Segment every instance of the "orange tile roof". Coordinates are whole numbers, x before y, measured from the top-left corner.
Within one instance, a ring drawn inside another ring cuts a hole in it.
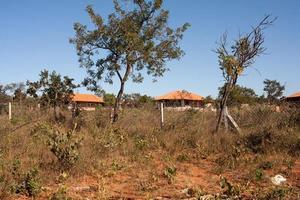
[[[180,100],[182,99],[187,100],[191,100],[200,101],[204,99],[203,97],[194,93],[188,92],[183,90],[181,91],[178,90],[178,91],[171,92],[166,94],[166,95],[159,96],[154,99],[157,100]]]
[[[77,93],[72,97],[72,101],[77,102],[87,102],[98,103],[102,103],[104,102],[102,98],[92,94],[81,94]]]
[[[297,92],[287,97],[288,98],[295,98],[300,97],[300,92]]]

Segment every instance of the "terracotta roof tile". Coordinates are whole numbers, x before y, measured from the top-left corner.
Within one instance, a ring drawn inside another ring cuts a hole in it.
[[[287,97],[288,98],[293,98],[300,97],[300,92],[297,92]]]
[[[180,99],[189,100],[196,100],[200,101],[204,99],[203,97],[194,93],[189,92],[182,90],[183,91],[178,90],[178,91],[171,92],[166,94],[166,95],[159,96],[154,99],[157,100],[182,100]]]
[[[102,103],[104,102],[102,98],[92,94],[81,94],[77,93],[72,97],[72,101],[77,102],[89,102],[98,103]]]

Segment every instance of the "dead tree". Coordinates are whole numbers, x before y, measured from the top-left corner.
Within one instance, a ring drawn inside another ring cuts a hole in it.
[[[227,103],[228,97],[231,91],[236,84],[239,77],[244,71],[254,63],[256,57],[257,57],[264,53],[266,49],[263,45],[265,40],[264,35],[264,29],[273,24],[276,18],[271,18],[271,16],[267,14],[260,22],[257,26],[253,27],[249,33],[245,34],[240,34],[237,40],[228,48],[227,43],[227,33],[223,34],[220,41],[219,46],[216,51],[218,55],[219,63],[225,81],[224,90],[220,102],[216,128],[215,132],[219,132],[220,127],[223,121],[227,128],[227,118],[228,112],[225,112]]]

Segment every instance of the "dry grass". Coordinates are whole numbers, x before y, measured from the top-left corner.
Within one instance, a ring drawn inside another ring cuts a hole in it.
[[[295,177],[295,172],[299,177],[300,132],[299,121],[300,115],[297,109],[287,108],[281,113],[273,112],[269,107],[257,106],[248,111],[231,110],[232,114],[241,126],[242,133],[225,133],[213,134],[215,123],[215,114],[210,112],[187,111],[183,112],[169,111],[165,113],[165,126],[161,130],[159,120],[159,111],[153,108],[123,109],[120,119],[114,126],[109,124],[109,111],[101,108],[95,112],[83,113],[76,119],[72,119],[70,113],[64,111],[64,120],[59,123],[53,122],[51,113],[20,109],[11,122],[7,120],[7,116],[0,116],[0,159],[1,163],[0,174],[0,198],[17,198],[10,190],[10,185],[15,179],[13,172],[13,166],[16,161],[20,163],[20,172],[25,173],[33,168],[37,168],[39,172],[39,184],[45,188],[36,198],[47,199],[54,193],[62,190],[61,184],[68,188],[61,193],[77,199],[88,197],[94,199],[103,199],[111,197],[152,198],[159,196],[164,196],[172,198],[182,198],[187,195],[180,191],[185,188],[193,189],[193,196],[208,193],[227,192],[226,188],[222,190],[219,186],[219,175],[225,176],[238,190],[239,195],[244,199],[252,197],[259,199],[278,199],[278,194],[284,199],[293,199],[299,192],[300,180]],[[68,169],[61,168],[56,157],[49,149],[49,142],[44,132],[38,130],[33,134],[32,129],[44,125],[66,132],[74,127],[74,124],[78,124],[73,136],[82,138],[81,145],[78,150],[79,160]],[[288,184],[278,187],[272,186],[269,177],[279,173],[288,178]],[[85,187],[90,188],[85,191]]]

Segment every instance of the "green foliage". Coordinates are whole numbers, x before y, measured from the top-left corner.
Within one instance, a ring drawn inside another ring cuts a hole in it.
[[[263,179],[264,174],[263,170],[259,169],[256,169],[255,172],[255,177],[256,181],[259,181]]]
[[[114,0],[114,13],[110,14],[106,23],[100,15],[96,14],[92,6],[88,6],[86,10],[96,28],[93,30],[88,30],[87,26],[79,23],[74,23],[75,37],[70,42],[76,45],[77,53],[79,57],[80,66],[86,68],[88,76],[84,79],[83,84],[92,90],[99,90],[99,81],[103,80],[108,83],[113,84],[114,77],[116,76],[120,82],[120,88],[115,103],[112,121],[116,122],[118,118],[118,113],[126,81],[130,78],[135,82],[143,82],[143,72],[153,76],[155,80],[167,71],[166,62],[175,59],[181,58],[184,54],[183,50],[179,47],[179,43],[183,36],[183,32],[190,26],[187,23],[178,28],[174,29],[168,26],[169,11],[162,9],[163,0],[146,1],[148,0],[130,1],[134,4],[128,6],[132,9],[124,9],[118,0]]]
[[[64,107],[69,103],[71,99],[73,94],[73,90],[78,86],[73,83],[73,79],[66,76],[62,78],[60,74],[59,74],[54,71],[50,73],[49,74],[48,70],[43,70],[40,74],[40,80],[35,82],[33,82],[27,81],[27,87],[28,85],[27,93],[35,98],[39,97],[38,96],[39,91],[41,94],[40,100],[42,105],[48,106],[52,106],[54,109],[55,118],[57,118],[56,107]]]
[[[41,187],[38,174],[38,170],[35,168],[30,169],[28,172],[24,173],[23,174],[20,170],[20,166],[21,164],[19,160],[16,160],[13,164],[11,171],[13,178],[13,182],[11,185],[11,191],[18,194],[19,193],[26,195],[30,197],[34,197],[40,193],[41,191]]]
[[[75,38],[70,41],[76,45],[77,52],[79,56],[79,61],[82,67],[86,67],[89,76],[85,81],[86,84],[95,84],[95,80],[103,78],[103,74],[107,71],[105,78],[106,82],[112,83],[112,77],[119,74],[122,69],[129,67],[130,74],[133,80],[138,82],[142,81],[142,76],[138,72],[147,67],[147,73],[156,76],[161,76],[166,70],[164,65],[165,61],[181,57],[183,53],[178,44],[183,35],[183,32],[187,29],[189,25],[185,24],[181,27],[174,29],[167,26],[169,12],[162,8],[162,0],[148,1],[143,0],[139,1],[133,1],[132,10],[125,10],[117,0],[114,1],[115,8],[115,12],[109,15],[106,25],[101,16],[96,14],[91,6],[87,6],[87,11],[96,29],[92,30],[87,30],[87,26],[77,23],[73,24],[76,34]],[[106,50],[107,56],[93,59],[93,57],[104,55],[102,50]]]
[[[106,93],[105,93],[103,97],[105,107],[106,106],[113,106],[115,102],[116,98],[114,94]]]
[[[215,99],[211,97],[211,95],[208,96],[203,99],[204,104],[208,104],[209,103],[214,104],[215,103]]]
[[[118,128],[108,128],[108,130],[106,130],[104,134],[102,134],[99,136],[97,136],[97,141],[100,146],[99,148],[103,148],[103,147],[108,150],[111,150],[122,145],[127,139],[128,136],[127,133],[122,130]]]
[[[14,92],[13,100],[20,103],[26,99],[26,92],[20,88],[17,88]]]
[[[228,97],[228,101],[227,105],[231,106],[245,104],[253,104],[258,101],[258,97],[253,89],[245,87],[239,86],[240,85],[235,85],[231,90],[231,91]],[[220,100],[224,92],[224,88],[225,86],[219,88],[219,97],[218,95],[219,100]]]
[[[257,26],[253,27],[249,33],[244,34],[240,34],[239,38],[235,40],[232,45],[228,48],[227,41],[227,36],[225,33],[223,36],[216,51],[218,57],[220,69],[222,72],[225,82],[223,91],[220,96],[221,97],[220,104],[220,111],[218,115],[218,119],[216,129],[215,131],[218,132],[224,117],[224,109],[226,108],[229,95],[234,88],[241,74],[254,63],[256,57],[257,57],[264,53],[265,49],[263,46],[264,42],[264,31],[266,27],[272,25],[276,19],[270,19],[270,15],[267,15]],[[225,124],[226,127],[226,121]]]
[[[134,93],[132,94],[124,94],[123,97],[123,103],[125,106],[132,107],[140,107],[148,104],[149,105],[154,105],[154,99],[151,97],[146,95],[142,95],[138,93]]]
[[[33,136],[42,137],[46,142],[47,146],[48,146],[50,151],[55,155],[61,168],[66,169],[68,169],[72,167],[76,162],[79,158],[79,149],[81,145],[82,138],[77,135],[75,131],[76,129],[76,124],[73,129],[66,132],[63,131],[58,128],[50,126],[46,124],[38,124],[32,131]]]
[[[285,86],[280,84],[281,83],[275,80],[271,80],[267,79],[263,82],[265,86],[263,90],[267,93],[267,100],[268,98],[269,102],[273,102],[279,100],[280,96],[281,98],[285,89]]]
[[[25,87],[24,83],[20,82],[21,83],[12,83],[5,85],[0,85],[0,103],[5,103],[12,100],[20,102],[26,98]],[[13,98],[11,98],[11,95],[13,95]]]
[[[177,173],[177,168],[174,166],[167,166],[164,171],[164,175],[168,180],[168,182],[169,184],[173,182]]]

